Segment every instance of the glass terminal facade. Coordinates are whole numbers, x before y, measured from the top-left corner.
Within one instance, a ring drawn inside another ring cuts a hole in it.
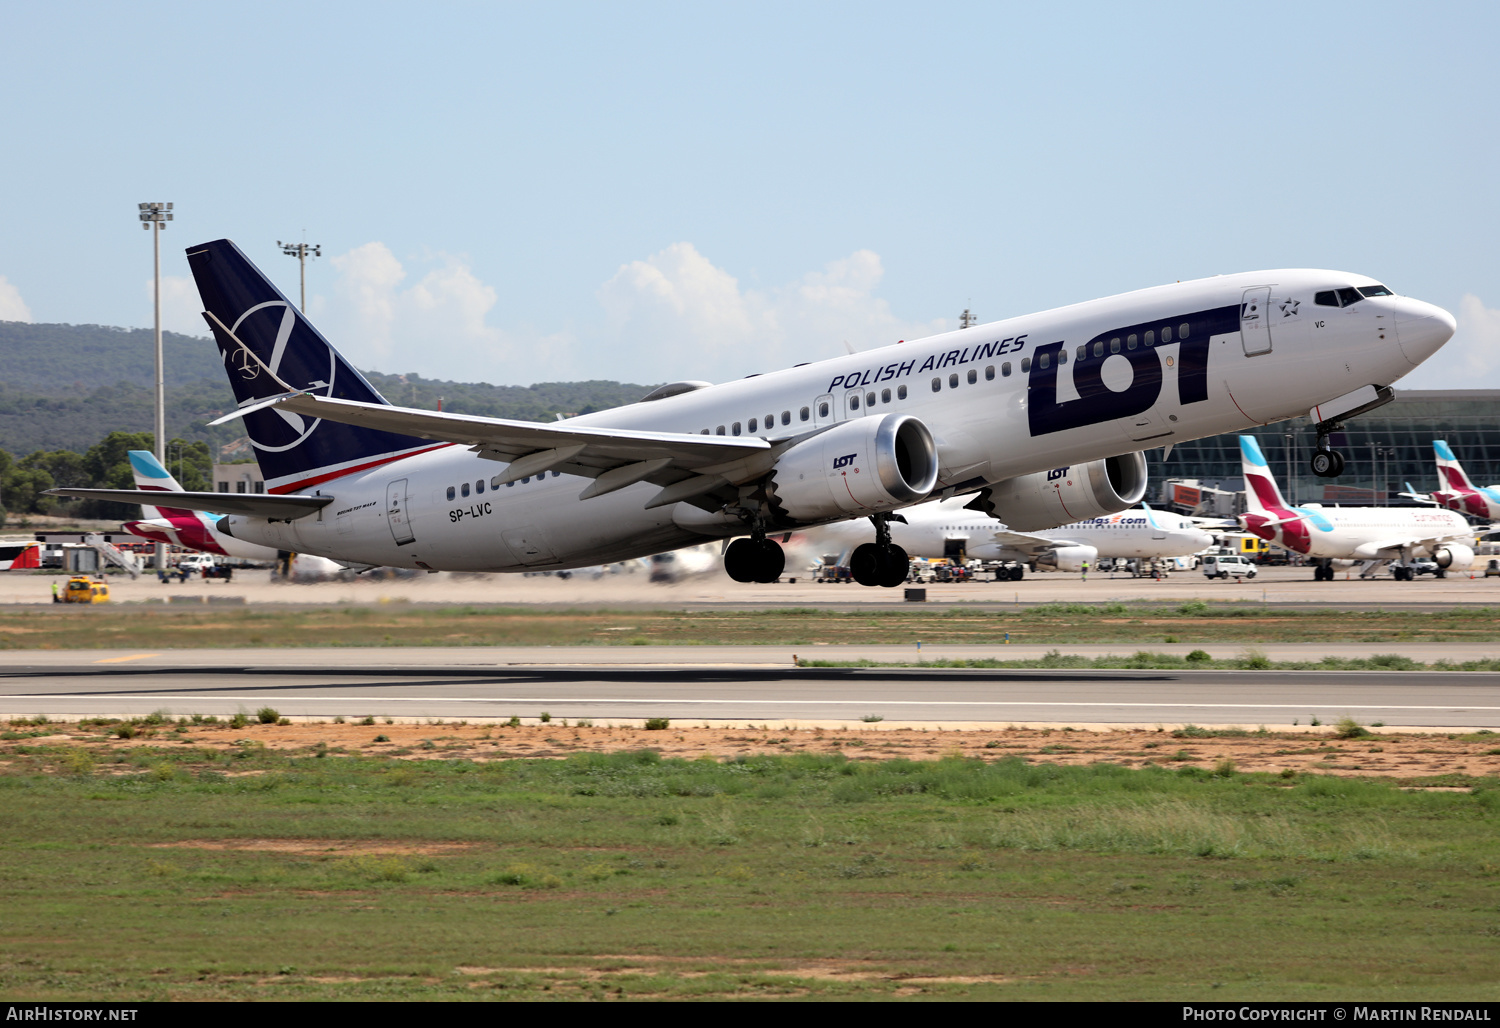
[[[1395,401],[1349,421],[1345,430],[1329,437],[1333,447],[1343,453],[1347,464],[1340,478],[1324,479],[1314,476],[1307,464],[1317,445],[1313,422],[1305,417],[1252,430],[1288,501],[1376,505],[1411,503],[1399,495],[1409,482],[1416,492],[1427,493],[1438,487],[1432,440],[1446,440],[1474,484],[1484,486],[1500,483],[1500,390],[1402,390],[1398,387]],[[1147,452],[1153,484],[1148,494],[1164,501],[1161,484],[1168,479],[1196,479],[1208,486],[1233,491],[1244,488],[1237,434],[1229,434],[1178,444],[1163,463],[1159,450]]]

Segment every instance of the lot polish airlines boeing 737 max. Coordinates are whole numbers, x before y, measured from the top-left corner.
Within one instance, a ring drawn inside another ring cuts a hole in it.
[[[1247,512],[1240,519],[1247,531],[1277,545],[1320,560],[1314,570],[1315,580],[1333,580],[1332,559],[1398,562],[1394,577],[1409,580],[1413,577],[1405,563],[1414,557],[1432,557],[1441,572],[1466,569],[1473,563],[1475,530],[1456,512],[1426,507],[1325,507],[1317,503],[1293,507],[1285,501],[1254,436],[1241,436],[1242,464],[1246,485]]]
[[[888,538],[889,513],[914,503],[978,491],[974,506],[1023,532],[1128,509],[1144,495],[1147,465],[1140,451],[1311,413],[1319,425],[1323,472],[1336,456],[1322,440],[1344,419],[1388,401],[1391,384],[1437,350],[1454,333],[1454,319],[1439,307],[1400,296],[1366,277],[1316,269],[1253,272],[1156,287],[717,385],[685,381],[661,387],[636,404],[546,424],[399,408],[383,399],[231,242],[219,239],[187,251],[205,311],[266,479],[269,495],[178,494],[175,505],[225,514],[218,527],[231,536],[268,547],[324,555],[356,569],[383,565],[434,570],[503,571],[588,566],[740,535],[725,551],[726,571],[740,581],[774,581],[785,556],[770,534],[867,516],[875,526],[861,582],[896,585],[906,577],[906,557]],[[121,499],[117,490],[69,490],[66,495]]]

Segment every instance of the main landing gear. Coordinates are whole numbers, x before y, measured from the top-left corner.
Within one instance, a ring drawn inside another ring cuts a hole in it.
[[[729,576],[737,582],[770,584],[778,581],[785,566],[785,553],[780,545],[767,538],[763,530],[756,530],[749,539],[738,539],[731,543],[724,554],[724,567]]]
[[[906,551],[890,541],[889,521],[894,519],[905,523],[905,519],[898,514],[878,514],[871,517],[877,532],[877,542],[863,544],[854,550],[850,559],[850,570],[855,581],[862,585],[894,588],[904,583],[909,573],[910,560]]]
[[[1345,466],[1345,458],[1338,451],[1326,448],[1327,444],[1325,437],[1319,437],[1319,448],[1310,461],[1310,468],[1316,476],[1326,478],[1335,478],[1342,474]]]

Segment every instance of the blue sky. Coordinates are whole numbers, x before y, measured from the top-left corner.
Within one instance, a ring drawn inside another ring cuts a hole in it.
[[[150,325],[150,237],[134,224],[138,200],[173,200],[178,218],[163,237],[169,328],[202,333],[182,248],[227,235],[294,295],[297,267],[274,243],[305,237],[328,254],[308,268],[311,315],[356,363],[383,371],[522,384],[546,379],[719,380],[950,328],[967,305],[986,321],[1177,279],[1275,266],[1356,270],[1455,312],[1460,336],[1406,386],[1500,386],[1500,247],[1496,247],[1500,88],[1492,52],[1500,17],[1494,4],[1067,5],[258,3],[252,4],[14,4],[8,7],[0,179],[9,207],[0,241],[0,319]]]

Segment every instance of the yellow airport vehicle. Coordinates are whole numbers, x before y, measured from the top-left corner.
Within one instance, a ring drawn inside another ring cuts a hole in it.
[[[70,578],[63,590],[62,603],[100,603],[109,602],[109,587],[107,583],[90,579],[88,576],[75,576]]]

